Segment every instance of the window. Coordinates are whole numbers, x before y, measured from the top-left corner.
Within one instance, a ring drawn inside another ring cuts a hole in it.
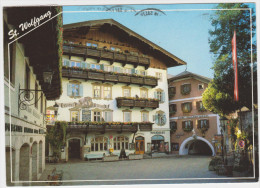
[[[169,98],[171,98],[175,96],[176,92],[176,87],[170,87],[168,92],[169,94]]]
[[[179,151],[179,143],[171,143],[172,149],[172,151]]]
[[[161,90],[157,90],[156,92],[155,90],[154,97],[160,101],[162,104],[165,100],[165,93]]]
[[[113,72],[114,71],[113,66],[104,65],[104,70],[108,72]]]
[[[123,71],[121,67],[118,67],[114,66],[114,72],[118,73],[122,73],[122,71]]]
[[[203,120],[198,120],[197,128],[200,129],[205,128],[203,129],[207,129],[209,126],[209,120],[205,119],[201,119]]]
[[[112,87],[110,86],[104,86],[103,89],[104,99],[112,99]]]
[[[70,63],[70,67],[79,67],[80,69],[81,65],[81,62],[79,62],[71,61]]]
[[[158,72],[156,72],[156,77],[160,80],[158,81],[162,81],[162,73]]]
[[[74,122],[78,122],[79,120],[79,111],[71,111],[71,121]]]
[[[104,121],[107,122],[112,122],[113,120],[113,112],[111,111],[104,111],[104,113],[103,111],[104,114],[103,118],[104,116]]]
[[[113,51],[114,51],[118,52],[122,50],[121,49],[116,47],[112,47],[111,45],[110,49]]]
[[[153,116],[154,118],[154,120],[156,124],[161,126],[166,124],[166,116],[164,112],[160,111],[158,112]]]
[[[129,87],[123,87],[123,97],[131,97],[131,88]]]
[[[148,89],[146,88],[140,88],[140,97],[143,98],[148,98]]]
[[[149,122],[149,112],[147,111],[143,111],[142,113],[141,111],[141,116],[142,120],[140,121],[145,122]]]
[[[113,139],[114,150],[119,150],[124,149],[128,150],[129,148],[129,138],[127,137],[122,136],[118,136]]]
[[[191,112],[192,108],[192,103],[190,102],[185,102],[187,103],[182,103],[182,110],[184,113],[188,113]]]
[[[125,111],[124,110],[123,115],[124,122],[131,122],[131,111]]]
[[[177,122],[175,121],[171,121],[170,124],[170,128],[172,132],[175,132],[177,129]]]
[[[4,36],[4,74],[5,78],[10,81],[13,84],[15,84],[15,71],[16,47],[16,42],[9,44],[9,52],[8,49],[8,43],[9,39],[8,32],[9,30],[7,25],[5,22],[4,27],[4,31],[5,29]],[[10,70],[9,67],[9,62],[10,64]],[[9,76],[10,76],[10,80],[9,80]],[[8,58],[9,56],[9,60]]]
[[[204,84],[199,84],[198,87],[199,90],[203,90],[204,88]]]
[[[93,118],[94,121],[97,122],[101,122],[102,117],[101,116],[101,112],[99,111],[94,111]]]
[[[190,120],[186,121],[183,121],[182,123],[182,127],[184,131],[191,131],[193,128],[193,122]]]
[[[101,65],[99,64],[90,64],[90,68],[92,69],[96,69],[100,70],[101,69]]]
[[[73,97],[78,97],[83,96],[83,86],[79,83],[81,82],[75,81],[71,81],[71,82],[67,84],[67,95]]]
[[[172,115],[176,113],[177,111],[177,105],[175,104],[170,104],[169,109],[170,115]]]
[[[98,47],[98,45],[94,43],[87,42],[86,45],[86,46],[91,47],[91,46],[94,47]]]
[[[93,98],[101,98],[101,86],[97,85],[95,85],[93,86],[94,90],[93,88],[93,94],[94,94]]]
[[[132,74],[132,69],[128,68],[124,68],[123,71],[123,73],[130,74]]]
[[[146,76],[146,71],[142,70],[140,70],[139,73],[141,75]]]
[[[105,151],[109,148],[107,147],[108,145],[108,138],[106,137],[98,136],[96,137],[91,139],[91,151]]]
[[[181,93],[182,95],[186,95],[190,93],[191,91],[191,84],[185,84],[181,85]]]
[[[203,112],[207,111],[203,105],[202,101],[197,101],[196,103],[197,109],[199,112]]]

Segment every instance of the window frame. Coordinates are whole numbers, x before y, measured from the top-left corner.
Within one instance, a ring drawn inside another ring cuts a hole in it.
[[[104,136],[95,136],[97,137],[92,137],[90,143],[91,148],[90,146],[90,148],[91,152],[95,152],[106,151],[108,150],[108,138]],[[98,149],[96,150],[96,143],[98,147],[97,147]],[[102,138],[102,141],[100,141],[100,138]],[[102,150],[101,147],[101,143],[102,145]],[[92,148],[93,145],[93,150]]]
[[[126,111],[123,111],[123,122],[131,122],[132,120],[132,111],[128,110],[124,110]],[[129,113],[130,118],[129,119],[131,120],[127,121],[126,121],[125,117],[126,119],[126,114]]]
[[[141,111],[141,122],[149,122],[149,112],[147,111]],[[147,117],[147,120],[144,120],[144,115],[148,116]]]
[[[148,97],[148,89],[146,88],[140,88],[140,98],[145,98],[147,99]],[[143,92],[147,93],[146,94],[146,96],[144,97],[142,95]]]
[[[76,122],[80,121],[80,110],[70,110],[70,118],[71,122]],[[73,112],[76,112],[78,114],[77,117],[77,121],[73,121]]]

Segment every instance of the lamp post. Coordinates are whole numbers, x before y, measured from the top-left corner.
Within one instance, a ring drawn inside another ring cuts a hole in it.
[[[222,140],[221,138],[222,150],[222,155],[224,164],[226,164],[227,160],[226,162],[226,127],[228,119],[226,117],[222,116],[220,119],[221,132]]]

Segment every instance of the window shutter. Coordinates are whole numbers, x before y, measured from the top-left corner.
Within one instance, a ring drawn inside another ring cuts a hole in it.
[[[189,103],[190,109],[191,112],[192,110],[192,102]]]
[[[191,84],[187,84],[188,91],[191,92]]]
[[[135,74],[135,69],[133,69],[135,68],[131,69],[131,74]]]
[[[185,126],[185,121],[182,121],[182,127],[184,130]]]
[[[72,85],[68,83],[67,86],[67,94],[68,96],[72,96]]]
[[[185,91],[184,90],[184,85],[181,85],[181,92]]]
[[[166,123],[166,115],[163,115],[162,120],[163,120],[162,125],[165,125]]]
[[[196,105],[197,110],[201,109],[200,108],[200,102],[198,101],[197,100]]]
[[[83,96],[83,87],[81,83],[79,86],[79,96]]]
[[[159,117],[157,113],[155,116],[155,123],[158,124],[159,122]]]
[[[100,64],[100,69],[103,70],[104,70],[104,64]]]
[[[190,124],[192,129],[193,127],[193,121],[189,121],[192,122]]]
[[[206,120],[206,123],[208,129],[209,127],[209,120]]]
[[[162,98],[161,102],[165,102],[165,92],[160,93],[162,94]]]
[[[86,62],[82,61],[81,64],[81,66],[84,70],[85,68],[86,70],[87,66]]]
[[[90,69],[90,63],[86,63],[86,68],[89,69]]]
[[[201,120],[198,120],[197,128],[200,129],[201,127]]]
[[[182,111],[184,111],[184,103],[182,103],[181,106]]]

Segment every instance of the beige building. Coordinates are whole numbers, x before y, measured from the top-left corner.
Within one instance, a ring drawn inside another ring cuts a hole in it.
[[[215,155],[215,146],[214,141],[216,136],[220,134],[220,127],[219,116],[208,111],[203,107],[202,100],[202,95],[211,79],[186,71],[181,73],[168,79],[169,85],[169,108],[170,116],[171,138],[172,153],[177,153],[181,155],[194,154],[202,154]]]
[[[27,185],[36,180],[40,177],[45,168],[45,141],[46,125],[44,120],[46,107],[46,100],[53,100],[58,98],[61,93],[61,81],[59,65],[59,55],[58,53],[59,45],[57,45],[58,37],[58,33],[56,29],[57,23],[55,19],[36,29],[33,32],[18,39],[15,37],[12,39],[10,33],[17,29],[21,36],[23,33],[18,29],[20,24],[26,22],[30,18],[50,13],[53,17],[59,11],[54,7],[12,7],[3,9],[4,45],[4,80],[5,114],[5,135],[6,167],[6,180],[8,185]],[[52,72],[50,73],[49,68]]]

